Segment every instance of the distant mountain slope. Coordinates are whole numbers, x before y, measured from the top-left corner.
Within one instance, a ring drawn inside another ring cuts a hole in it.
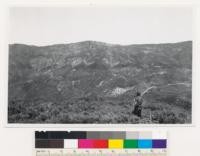
[[[9,45],[9,94],[10,122],[23,122],[30,121],[31,115],[27,113],[30,109],[23,112],[16,113],[16,106],[31,108],[37,105],[41,107],[44,105],[46,109],[53,109],[53,105],[62,107],[65,106],[66,108],[64,115],[68,114],[69,107],[75,107],[74,102],[83,103],[84,100],[91,106],[94,101],[106,105],[109,99],[117,100],[117,103],[122,102],[127,103],[127,106],[131,104],[135,90],[142,92],[148,88],[153,86],[157,87],[144,96],[146,102],[146,106],[153,105],[160,103],[164,105],[171,105],[177,108],[177,110],[182,109],[188,113],[185,114],[191,113],[191,105],[192,63],[192,42],[190,41],[177,43],[161,44],[129,45],[124,46],[108,44],[94,41],[86,41],[82,42],[67,44],[61,44],[41,47],[18,44]],[[34,122],[56,122],[49,117],[45,117],[44,121],[39,119]],[[13,114],[17,115],[19,119],[13,119]],[[124,102],[123,96],[129,101]],[[70,119],[64,122],[74,122]],[[94,110],[98,111],[95,106]],[[40,116],[42,112],[38,112]]]

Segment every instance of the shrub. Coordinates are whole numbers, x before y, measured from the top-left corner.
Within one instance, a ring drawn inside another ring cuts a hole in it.
[[[152,120],[158,121],[159,123],[164,124],[169,124],[180,123],[184,123],[185,118],[184,120],[184,118],[180,118],[180,116],[179,116],[175,113],[169,110],[162,110],[164,111],[156,112],[152,115]]]

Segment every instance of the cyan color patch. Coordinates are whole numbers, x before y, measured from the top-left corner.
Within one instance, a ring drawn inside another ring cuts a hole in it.
[[[148,140],[147,139],[143,140],[138,140],[138,148],[152,148],[152,140]]]

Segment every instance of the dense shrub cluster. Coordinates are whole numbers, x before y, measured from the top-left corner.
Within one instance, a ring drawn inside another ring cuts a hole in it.
[[[13,123],[17,122],[22,123],[135,123],[133,124],[142,123],[146,124],[149,123],[159,123],[163,124],[184,123],[188,123],[191,121],[190,114],[182,109],[177,108],[172,110],[170,104],[153,103],[149,104],[145,102],[143,107],[142,114],[142,118],[138,118],[138,117],[132,114],[133,106],[130,99],[120,101],[117,99],[101,99],[103,98],[94,99],[83,97],[76,99],[66,101],[68,102],[61,103],[45,102],[40,100],[34,102],[28,101],[10,101],[8,109],[8,119],[9,123]]]

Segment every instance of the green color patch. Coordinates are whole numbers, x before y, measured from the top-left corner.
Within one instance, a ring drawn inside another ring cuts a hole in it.
[[[124,148],[138,148],[138,140],[134,140],[128,139],[129,140],[124,140]]]

